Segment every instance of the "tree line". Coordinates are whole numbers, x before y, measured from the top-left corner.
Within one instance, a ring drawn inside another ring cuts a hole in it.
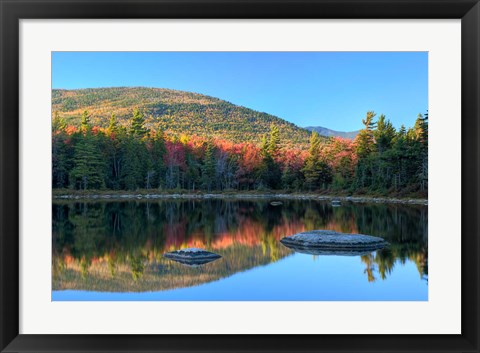
[[[384,115],[380,115],[377,120],[375,112],[368,112],[363,120],[364,127],[354,140],[320,137],[316,132],[312,132],[308,149],[282,140],[279,126],[271,124],[269,134],[264,135],[260,143],[246,142],[241,143],[193,135],[168,136],[160,131],[146,129],[145,116],[139,109],[134,109],[128,126],[120,125],[113,113],[107,128],[92,125],[90,115],[86,110],[82,115],[80,126],[69,125],[59,113],[55,114],[52,124],[52,188],[66,188],[78,190],[104,189],[113,190],[133,190],[142,189],[203,191],[248,190],[325,191],[352,193],[415,194],[426,196],[428,188],[428,114],[419,114],[414,126],[408,129],[403,125],[397,131]]]

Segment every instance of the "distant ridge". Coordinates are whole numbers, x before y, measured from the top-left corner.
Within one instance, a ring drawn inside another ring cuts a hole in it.
[[[313,126],[309,126],[304,128],[307,130],[312,131],[316,131],[319,135],[329,137],[340,137],[348,139],[354,139],[357,135],[360,132],[358,131],[344,132],[332,130],[324,127],[319,126],[311,127]]]

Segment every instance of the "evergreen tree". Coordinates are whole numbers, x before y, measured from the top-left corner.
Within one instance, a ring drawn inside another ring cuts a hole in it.
[[[52,186],[55,187],[62,188],[66,186],[68,181],[68,171],[69,167],[68,162],[68,147],[65,141],[66,135],[64,130],[66,129],[67,125],[64,118],[60,116],[58,112],[56,112],[52,121]]]
[[[267,138],[267,136],[266,134],[262,136],[261,143],[261,152],[263,157],[269,155],[269,142]]]
[[[146,188],[159,188],[164,187],[164,183],[162,181],[162,177],[165,172],[164,157],[166,152],[165,148],[165,144],[161,134],[157,133],[150,138],[148,142],[148,151],[149,159],[146,180]]]
[[[82,130],[85,134],[86,133],[90,131],[90,120],[91,116],[89,115],[88,111],[85,110],[82,115],[81,122],[81,132]]]
[[[71,167],[71,158],[70,153],[71,147],[65,142],[66,136],[64,132],[62,132],[53,134],[52,143],[52,186],[58,188],[63,188],[68,186],[68,173]]]
[[[270,138],[268,140],[266,135],[263,136],[261,146],[261,152],[263,159],[258,171],[258,178],[259,182],[258,187],[264,187],[274,189],[278,189],[281,185],[281,175],[282,175],[280,167],[274,159],[274,157],[278,150],[279,138],[279,132],[278,128],[273,124],[271,124]]]
[[[333,176],[332,171],[330,167],[325,160],[322,159],[321,152],[321,141],[320,137],[317,132],[313,131],[311,135],[310,141],[309,156],[306,158],[304,167],[302,170],[305,178],[305,182],[311,191],[320,187],[325,187],[331,183]]]
[[[140,112],[138,108],[135,108],[133,112],[133,117],[131,123],[131,134],[136,137],[141,138],[142,138],[148,133],[148,129],[146,129],[145,124],[145,119],[144,114]]]
[[[381,154],[385,152],[392,147],[392,144],[396,133],[395,129],[389,120],[386,120],[384,115],[382,114],[379,118],[377,122],[377,126],[373,133],[375,139],[376,147],[377,151]]]
[[[67,124],[64,118],[59,115],[58,111],[56,111],[54,117],[52,121],[52,131],[53,133],[65,130],[65,129],[67,126]]]
[[[311,190],[317,186],[320,174],[317,167],[320,153],[320,147],[321,141],[319,136],[317,132],[313,131],[310,138],[309,156],[306,158],[304,167],[302,171],[304,175],[306,184]]]
[[[109,126],[107,130],[110,134],[114,134],[118,132],[119,128],[118,123],[116,119],[116,115],[113,113],[112,112],[111,117],[109,122]]]
[[[73,167],[69,177],[72,188],[81,189],[102,189],[105,185],[104,178],[105,174],[103,157],[99,151],[98,145],[95,140],[95,136],[88,132],[84,135],[81,135],[74,148],[74,152]]]
[[[372,153],[375,149],[374,138],[374,134],[373,130],[375,126],[375,122],[373,120],[376,114],[372,111],[368,111],[366,117],[362,122],[365,127],[359,133],[356,139],[357,143],[357,154],[360,159],[366,157]]]
[[[428,142],[428,112],[423,116],[422,114],[418,114],[414,127],[415,135],[415,139],[417,140],[421,143],[424,148],[427,148]]]
[[[293,185],[295,181],[296,177],[294,173],[292,171],[289,165],[287,165],[284,169],[282,173],[282,188],[286,190],[293,189],[294,189],[294,186]]]
[[[418,115],[414,128],[416,133],[416,138],[419,144],[416,151],[415,150],[418,163],[417,171],[416,175],[419,180],[421,190],[424,191],[427,189],[428,185],[428,111],[424,116],[421,114]]]
[[[280,141],[279,132],[279,128],[274,124],[272,124],[270,128],[270,137],[268,143],[267,149],[269,154],[273,157],[277,154],[279,146]]]
[[[122,184],[123,169],[127,145],[127,132],[125,128],[118,125],[114,114],[112,114],[107,132],[110,138],[105,149],[108,163],[107,184],[107,188],[120,189]]]
[[[186,157],[187,164],[186,179],[186,184],[187,188],[193,191],[197,190],[199,188],[203,187],[202,182],[202,178],[201,178],[203,170],[200,162],[192,153],[188,153]]]
[[[210,192],[215,181],[215,161],[214,150],[213,146],[210,142],[206,147],[203,165],[202,168],[202,187],[206,190]]]
[[[135,190],[139,188],[143,188],[145,184],[144,175],[145,177],[148,166],[146,162],[147,158],[147,151],[144,143],[131,135],[126,137],[125,146],[123,167],[122,170],[122,179],[124,187],[129,190]]]
[[[408,147],[407,131],[404,125],[402,124],[395,138],[393,148],[393,154],[394,172],[392,185],[396,191],[405,186],[407,181],[407,175],[405,167],[405,162],[407,157]]]

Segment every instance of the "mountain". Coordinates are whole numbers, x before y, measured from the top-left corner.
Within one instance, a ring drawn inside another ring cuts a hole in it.
[[[327,128],[319,126],[314,127],[310,126],[304,128],[310,131],[316,131],[319,135],[329,137],[340,137],[350,139],[354,139],[360,131],[343,132],[339,131],[331,130]]]
[[[52,115],[58,114],[66,120],[68,124],[79,126],[82,112],[87,110],[91,116],[91,124],[103,127],[108,126],[111,115],[114,112],[120,124],[128,126],[134,108],[139,108],[146,115],[146,126],[151,129],[163,131],[170,135],[179,136],[183,134],[224,139],[236,142],[249,142],[260,143],[263,135],[269,133],[271,124],[277,125],[280,132],[280,139],[289,143],[304,145],[308,143],[310,134],[308,130],[275,116],[236,105],[220,99],[196,93],[160,88],[130,87],[117,87],[113,88],[80,89],[76,90],[52,89]]]

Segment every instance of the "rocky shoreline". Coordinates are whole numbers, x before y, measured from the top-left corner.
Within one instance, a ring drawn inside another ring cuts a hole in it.
[[[424,205],[428,205],[428,199],[403,199],[384,197],[354,196],[336,196],[308,194],[257,194],[243,193],[221,194],[182,194],[178,193],[166,194],[156,194],[152,193],[142,194],[129,194],[65,194],[53,195],[53,199],[60,200],[119,200],[144,199],[148,200],[153,199],[242,199],[247,200],[264,199],[277,200],[281,199],[288,200],[305,200],[334,201],[360,203],[390,203],[401,204]]]

